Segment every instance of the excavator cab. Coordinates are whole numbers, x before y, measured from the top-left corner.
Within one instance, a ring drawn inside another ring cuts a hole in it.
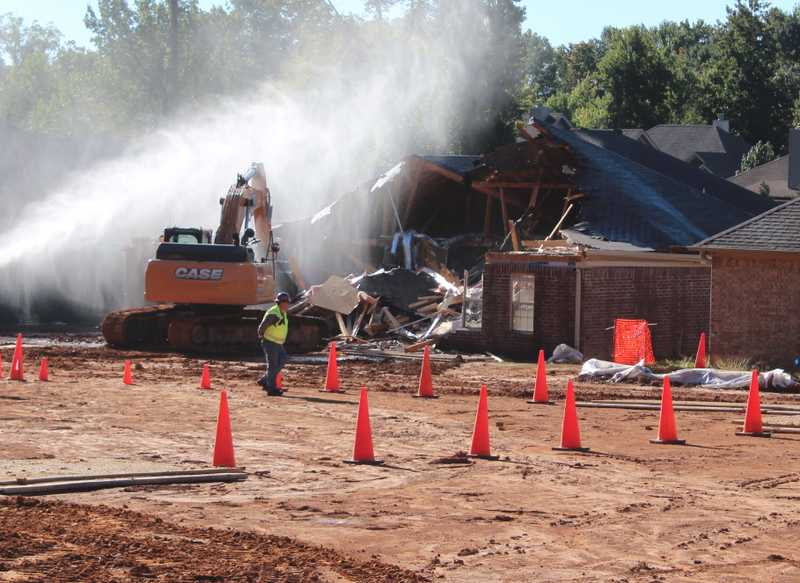
[[[165,243],[185,243],[210,244],[212,240],[212,232],[210,229],[196,228],[190,228],[168,227],[165,230],[161,241]]]

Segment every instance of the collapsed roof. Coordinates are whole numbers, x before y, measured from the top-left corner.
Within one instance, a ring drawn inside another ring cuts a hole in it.
[[[536,121],[528,133],[520,124],[521,140],[498,149],[486,156],[409,156],[377,180],[362,185],[312,217],[278,226],[276,232],[290,247],[305,278],[318,282],[330,276],[401,266],[412,270],[427,266],[439,272],[441,265],[460,275],[463,270],[475,268],[487,251],[510,248],[510,228],[519,239],[565,238],[598,249],[647,251],[689,246],[743,222],[774,206],[768,199],[694,169],[659,152],[620,155],[611,149],[616,136],[601,138],[592,133],[564,131]],[[648,148],[622,135],[627,151]]]

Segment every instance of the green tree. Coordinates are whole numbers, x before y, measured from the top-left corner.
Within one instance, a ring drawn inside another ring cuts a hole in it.
[[[548,99],[547,104],[552,110],[565,114],[577,127],[594,128],[608,128],[610,121],[609,107],[611,99],[610,93],[604,92],[590,79],[585,79],[568,94],[559,93]]]
[[[793,84],[779,74],[780,53],[775,28],[767,25],[768,6],[759,0],[738,0],[734,9],[728,8],[728,20],[714,34],[710,58],[705,65],[701,74],[703,97],[706,106],[701,109],[706,119],[712,119],[719,113],[725,114],[731,122],[731,131],[747,142],[768,141],[783,150],[788,142],[788,129],[792,120]]]
[[[543,84],[551,91],[550,95],[557,93],[568,94],[586,79],[597,80],[597,66],[600,59],[600,52],[597,42],[590,41],[571,44],[567,47],[559,47],[559,51],[555,61],[555,67],[549,67]]]
[[[597,67],[602,86],[610,94],[609,115],[611,122],[615,127],[648,128],[662,122],[668,118],[668,98],[672,87],[674,75],[668,57],[657,50],[653,39],[643,26],[635,26],[613,32],[610,46]]]
[[[522,34],[521,45],[521,67],[520,76],[524,87],[530,91],[533,98],[546,98],[554,93],[548,90],[546,76],[549,69],[554,66],[557,56],[557,52],[551,45],[548,39],[529,30]],[[529,105],[533,106],[533,100]]]
[[[737,175],[776,159],[777,157],[771,144],[767,141],[766,143],[759,141],[743,156],[740,169],[736,173]]]
[[[40,26],[35,20],[30,26],[26,27],[22,18],[17,17],[10,13],[0,16],[0,60],[7,62],[0,69],[0,112],[15,124],[32,131],[40,131],[44,129],[36,112],[45,110],[58,86],[57,72],[53,65],[53,60],[60,51],[61,34],[54,26]]]
[[[673,74],[670,92],[667,97],[668,117],[660,123],[666,123],[696,125],[708,123],[701,110],[706,106],[699,90],[699,73],[702,66],[709,59],[711,40],[715,28],[700,20],[693,24],[686,20],[679,23],[666,21],[648,31],[654,39],[656,49],[668,61]]]
[[[514,140],[514,122],[521,118],[522,110],[514,95],[520,83],[519,75],[521,54],[521,23],[524,18],[524,9],[517,5],[520,0],[437,0],[430,27],[427,32],[438,57],[438,71],[452,92],[445,93],[456,100],[449,104],[436,104],[447,112],[450,152],[457,154],[481,154]]]
[[[397,4],[401,0],[365,0],[364,4],[365,8],[368,13],[374,13],[379,23],[383,22],[385,16],[392,7]]]
[[[11,66],[22,66],[26,59],[34,55],[41,54],[48,59],[53,57],[59,48],[62,35],[58,29],[51,25],[41,26],[36,20],[28,27],[24,27],[24,20],[11,13],[0,15],[0,58],[9,62]]]

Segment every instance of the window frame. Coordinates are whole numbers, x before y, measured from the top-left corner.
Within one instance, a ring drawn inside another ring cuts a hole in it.
[[[531,274],[516,273],[511,275],[510,286],[510,300],[509,327],[511,331],[518,333],[533,334],[535,330],[535,297],[536,277]],[[515,299],[516,286],[520,283],[524,283],[526,288],[530,287],[531,300],[519,300]],[[530,322],[530,329],[517,328],[521,318]],[[517,311],[517,306],[522,307],[530,307],[525,312],[529,311],[530,315],[521,313],[524,310]]]

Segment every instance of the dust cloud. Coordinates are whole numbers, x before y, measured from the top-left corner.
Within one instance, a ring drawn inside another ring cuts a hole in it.
[[[122,156],[96,163],[90,171],[73,174],[61,187],[22,209],[12,227],[0,235],[0,321],[98,319],[109,310],[125,307],[125,248],[136,237],[157,238],[166,226],[218,227],[219,201],[240,172],[244,172],[252,162],[264,162],[274,207],[273,223],[312,215],[367,178],[378,178],[381,166],[388,168],[410,153],[441,153],[448,139],[446,116],[475,100],[470,91],[469,74],[488,48],[489,38],[459,33],[460,3],[451,3],[453,13],[445,19],[450,34],[439,42],[448,45],[413,49],[402,37],[387,41],[379,51],[367,52],[362,60],[318,68],[309,87],[301,89],[271,83],[250,94],[220,102],[201,112],[186,110],[169,125],[130,144]],[[464,25],[471,31],[481,16],[471,11]]]

